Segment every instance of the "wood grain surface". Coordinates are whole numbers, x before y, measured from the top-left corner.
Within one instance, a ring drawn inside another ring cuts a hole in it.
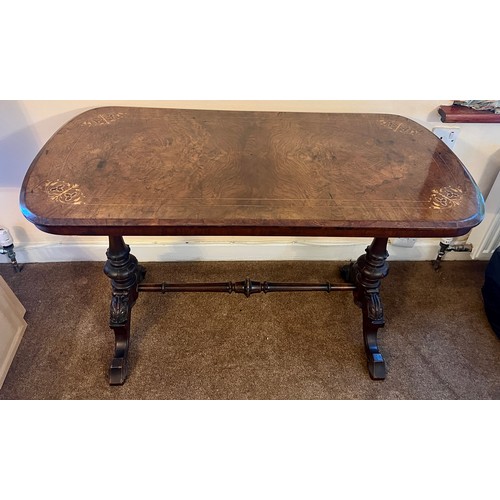
[[[106,107],[84,112],[62,127],[44,146],[27,172],[21,191],[21,205],[24,215],[42,230],[56,234],[121,235],[284,235],[341,236],[451,236],[464,234],[481,221],[483,213],[483,199],[476,184],[455,154],[428,130],[409,119],[394,115],[217,111],[116,107]]]

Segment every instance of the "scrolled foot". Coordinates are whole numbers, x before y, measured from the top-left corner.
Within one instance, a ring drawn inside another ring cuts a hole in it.
[[[382,354],[378,353],[375,353],[368,355],[368,369],[370,376],[373,380],[384,380],[386,377],[386,366]]]
[[[113,358],[109,371],[109,381],[110,385],[123,385],[127,376],[127,362],[126,358]]]

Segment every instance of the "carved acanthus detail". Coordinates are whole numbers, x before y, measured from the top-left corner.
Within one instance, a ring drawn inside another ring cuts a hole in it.
[[[112,297],[110,308],[110,325],[122,325],[126,323],[128,319],[129,303],[129,294],[126,292],[113,292]]]
[[[384,315],[383,306],[378,292],[370,292],[366,293],[367,307],[367,311],[368,317],[371,321],[378,322],[384,322]]]

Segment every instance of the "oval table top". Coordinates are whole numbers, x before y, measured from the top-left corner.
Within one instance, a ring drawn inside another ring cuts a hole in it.
[[[396,115],[368,114],[222,111],[143,108],[136,107],[105,107],[84,112],[67,123],[45,144],[27,172],[21,191],[21,205],[24,215],[43,231],[59,234],[90,235],[263,235],[429,237],[456,236],[465,234],[482,220],[484,209],[483,198],[476,184],[457,156],[429,130],[409,119]]]

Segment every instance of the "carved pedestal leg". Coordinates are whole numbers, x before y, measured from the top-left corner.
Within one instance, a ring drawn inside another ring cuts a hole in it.
[[[345,279],[356,285],[354,296],[355,303],[362,309],[363,317],[363,332],[365,348],[370,376],[374,379],[384,379],[386,374],[385,362],[378,346],[377,339],[377,330],[385,325],[383,307],[380,297],[380,288],[381,280],[388,274],[387,253],[387,238],[375,238],[372,243],[366,250],[366,254],[361,256],[356,263],[342,269],[342,274]]]
[[[109,371],[110,385],[123,385],[127,375],[127,361],[130,332],[131,310],[138,296],[138,285],[145,275],[145,269],[139,265],[136,258],[130,253],[130,249],[121,236],[109,236],[109,248],[106,254],[108,259],[104,267],[105,274],[111,279],[112,289],[112,296],[110,310],[110,328],[114,329],[115,339],[115,353]]]

